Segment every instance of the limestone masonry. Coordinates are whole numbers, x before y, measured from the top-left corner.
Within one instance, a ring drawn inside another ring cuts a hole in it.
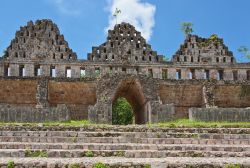
[[[17,32],[0,61],[0,121],[47,121],[77,119],[87,119],[99,123],[112,123],[112,104],[118,97],[125,97],[132,106],[134,111],[136,124],[142,124],[148,122],[166,121],[176,118],[188,118],[206,120],[250,121],[249,109],[250,103],[250,63],[237,63],[232,53],[220,38],[214,35],[208,38],[202,38],[195,35],[188,35],[178,51],[173,56],[171,61],[167,61],[153,49],[133,26],[127,23],[116,24],[114,29],[108,31],[107,39],[103,44],[92,48],[92,52],[87,55],[87,60],[79,60],[66,41],[56,25],[50,20],[39,20],[34,23],[30,21]]]

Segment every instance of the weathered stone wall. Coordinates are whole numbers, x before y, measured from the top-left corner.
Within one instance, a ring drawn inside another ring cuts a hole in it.
[[[210,121],[232,121],[230,122],[237,121],[250,122],[250,109],[244,108],[190,108],[189,111],[189,119],[191,120]]]
[[[229,85],[219,85],[215,86],[214,91],[214,97],[215,105],[219,107],[234,107],[239,108],[250,107],[250,85],[244,84],[237,84],[233,85],[227,84]]]
[[[35,80],[29,80],[11,79],[0,79],[0,103],[12,104],[19,105],[30,105],[35,106],[36,104],[36,99],[37,85],[37,81]]]
[[[78,82],[71,82],[59,81],[61,82],[55,81],[50,81],[48,85],[49,90],[48,99],[49,102],[51,106],[54,106],[60,104],[66,104],[69,109],[70,109],[71,113],[71,118],[74,119],[87,119],[88,117],[88,106],[90,105],[94,105],[96,101],[96,87],[95,83],[91,82],[88,83],[84,82],[76,81]]]
[[[232,107],[239,108],[250,107],[250,84],[246,82],[246,83],[231,82],[221,81],[215,81],[211,82],[207,81],[165,81],[160,83],[160,86],[158,91],[161,100],[163,104],[168,104],[173,103],[175,107],[176,118],[188,118],[188,109],[194,107],[198,108],[203,107],[211,107],[215,106],[223,108],[234,108]]]
[[[192,107],[202,107],[203,103],[202,98],[202,84],[192,84],[189,82],[190,84],[184,82],[182,83],[177,81],[175,82],[167,82],[161,83],[161,84],[158,91],[159,93],[160,98],[163,104],[174,104],[175,108],[176,117],[179,118],[184,118],[188,116],[188,109]]]
[[[29,106],[19,106],[4,104],[0,104],[0,122],[37,122],[56,121],[65,121],[70,120],[70,112],[66,105],[59,105],[56,107],[51,107],[40,109],[42,108],[36,108]]]
[[[26,117],[32,121],[37,120],[44,117],[44,120],[52,120],[57,106],[62,105],[66,105],[69,114],[69,118],[76,120],[88,119],[88,105],[94,105],[96,101],[95,83],[88,81],[81,80],[60,79],[53,80],[48,78],[31,78],[27,79],[15,78],[0,78],[0,103],[2,110],[2,114],[5,122],[8,119],[11,121],[17,120],[15,116],[21,117],[20,122],[23,118],[25,121],[25,115],[29,115],[33,113],[35,118]],[[14,115],[12,119],[7,117],[10,115]],[[54,114],[49,115],[46,114],[51,112]],[[62,111],[60,114],[64,114]]]

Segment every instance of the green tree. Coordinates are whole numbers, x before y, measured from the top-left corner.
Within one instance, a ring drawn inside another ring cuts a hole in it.
[[[185,35],[186,36],[187,36],[192,33],[193,33],[193,24],[190,22],[183,22],[181,25],[181,29]]]
[[[121,97],[122,98],[118,98],[114,103],[112,109],[112,124],[117,125],[125,125],[132,124],[133,122],[133,111],[131,106],[125,98]]]
[[[245,58],[250,59],[250,53],[249,49],[245,46],[240,46],[240,48],[238,48],[238,52],[242,53]]]
[[[163,61],[169,61],[169,57],[168,57],[164,55],[163,57]]]

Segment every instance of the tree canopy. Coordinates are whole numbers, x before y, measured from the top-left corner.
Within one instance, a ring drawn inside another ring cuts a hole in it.
[[[125,125],[132,124],[133,122],[133,111],[131,106],[125,98],[121,97],[122,98],[118,98],[114,103],[112,109],[112,124],[117,125]]]
[[[187,36],[192,33],[193,33],[193,24],[190,22],[183,22],[181,25],[181,29],[185,35],[186,36]]]

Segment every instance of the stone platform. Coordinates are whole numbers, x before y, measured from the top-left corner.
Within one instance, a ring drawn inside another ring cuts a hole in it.
[[[47,167],[51,168],[60,167],[82,167],[91,168],[95,163],[100,162],[107,164],[111,167],[136,167],[141,168],[149,166],[156,168],[167,167],[203,167],[214,168],[223,167],[227,168],[231,166],[250,167],[250,128],[164,128],[141,126],[85,126],[77,127],[55,126],[0,126],[0,168],[6,167],[12,160],[17,168],[32,167],[44,168]]]

